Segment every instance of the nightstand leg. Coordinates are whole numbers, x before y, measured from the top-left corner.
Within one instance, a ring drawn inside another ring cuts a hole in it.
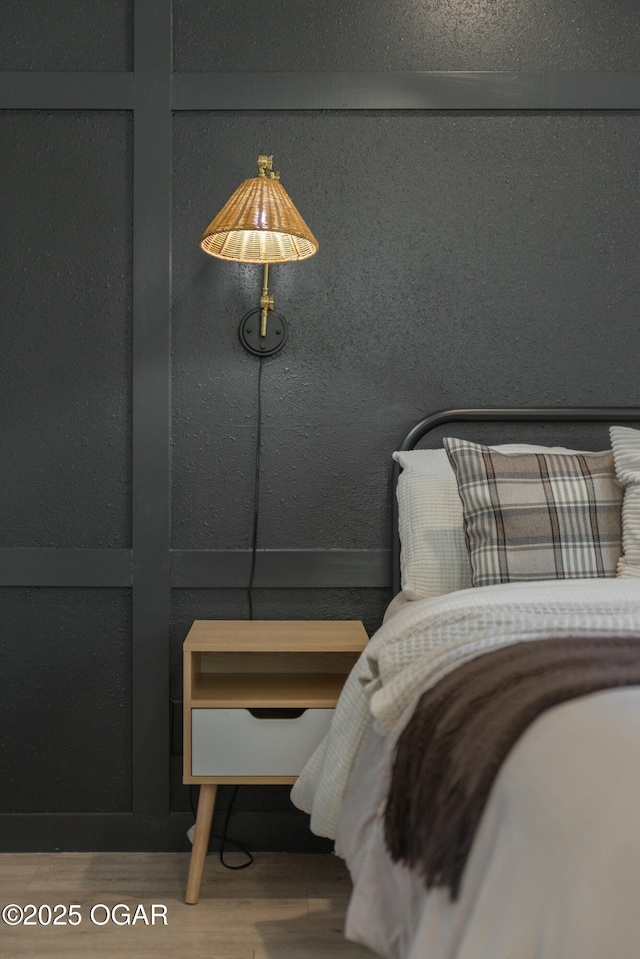
[[[185,903],[194,904],[198,902],[203,871],[209,844],[213,814],[217,791],[217,785],[203,784],[200,789],[193,844],[190,859],[189,870],[185,898]]]

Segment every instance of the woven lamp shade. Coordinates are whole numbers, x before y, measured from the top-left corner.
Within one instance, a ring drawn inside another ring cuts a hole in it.
[[[258,176],[244,181],[237,189],[203,234],[199,243],[207,253],[220,258],[237,262],[260,263],[289,262],[306,259],[315,253],[320,246],[283,187],[278,180]]]

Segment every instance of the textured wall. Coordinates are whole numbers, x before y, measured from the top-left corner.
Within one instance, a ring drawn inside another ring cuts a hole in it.
[[[640,61],[637,37],[640,26],[640,10],[635,0],[619,0],[604,7],[600,0],[541,0],[533,5],[514,0],[393,0],[278,0],[261,9],[247,0],[176,0],[174,7],[174,69],[189,71],[381,71],[447,70],[587,71],[638,70]]]
[[[3,0],[0,15],[0,71],[130,71],[133,65],[133,0],[45,0]]]
[[[131,772],[130,606],[128,590],[50,589],[0,589],[0,626],[3,684],[0,747],[3,773],[0,777],[0,808],[1,812],[44,813],[128,812],[130,808]]]
[[[131,120],[127,114],[114,112],[4,111],[0,113],[0,178],[5,185],[0,250],[3,265],[2,288],[2,455],[0,459],[0,545],[16,547],[122,547],[130,544],[131,190]]]
[[[637,405],[640,224],[638,112],[567,112],[293,111],[176,113],[173,124],[172,543],[176,549],[241,549],[251,542],[258,361],[241,350],[237,322],[259,300],[260,268],[214,261],[197,247],[200,233],[242,179],[254,174],[257,153],[272,151],[284,185],[320,241],[320,253],[308,261],[271,269],[272,292],[291,329],[286,350],[264,362],[262,475],[259,544],[264,549],[380,549],[389,546],[389,455],[415,421],[434,408],[469,405]],[[1,359],[0,547],[125,549],[131,546],[133,118],[119,109],[98,111],[29,109],[0,112],[0,173],[3,185]],[[174,0],[174,70],[200,72],[487,70],[540,71],[639,71],[640,8],[635,1],[565,0],[528,5],[512,0],[401,2],[317,0],[279,0],[260,10],[245,0]],[[131,595],[121,588],[14,588],[0,587],[5,764],[0,771],[0,813],[116,813],[132,811],[131,744],[160,691],[132,684]],[[0,6],[0,71],[133,71],[133,0],[4,2]],[[387,589],[256,589],[255,615],[264,618],[361,618],[373,633],[389,597]],[[181,697],[181,642],[194,618],[246,617],[246,590],[174,589],[170,629],[153,638],[162,654],[169,648],[171,696]],[[288,815],[286,788],[242,790],[240,812]],[[175,755],[165,808],[190,809]],[[135,103],[142,113],[151,102],[149,75]],[[606,435],[595,440],[570,432],[574,446],[604,445]]]
[[[290,339],[282,353],[263,362],[263,481],[260,539],[263,548],[367,548],[384,546],[388,537],[387,486],[390,453],[415,419],[432,409],[465,405],[624,405],[634,402],[637,374],[640,232],[640,118],[635,114],[448,114],[408,113],[181,114],[175,121],[173,543],[180,548],[241,547],[250,543],[257,363],[237,342],[237,321],[259,298],[260,268],[225,263],[206,256],[197,245],[198,235],[262,151],[273,152],[283,183],[320,241],[320,253],[304,263],[274,267],[270,273],[277,306],[290,322]]]
[[[0,175],[3,185],[1,357],[2,451],[0,458],[0,547],[124,547],[130,545],[131,433],[131,118],[118,112],[4,111],[0,115]],[[0,634],[2,649],[2,773],[0,777],[0,812],[128,812],[131,792],[130,599],[127,589],[0,589]]]

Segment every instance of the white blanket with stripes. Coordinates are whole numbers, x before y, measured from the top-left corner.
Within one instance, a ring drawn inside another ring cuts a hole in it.
[[[336,708],[330,731],[308,762],[290,794],[294,804],[311,815],[311,831],[335,839],[340,810],[359,751],[374,721],[383,733],[392,730],[418,696],[456,666],[485,651],[505,644],[563,636],[605,636],[640,635],[640,581],[633,579],[600,579],[500,585],[463,590],[433,599],[413,602],[377,630],[348,678]]]

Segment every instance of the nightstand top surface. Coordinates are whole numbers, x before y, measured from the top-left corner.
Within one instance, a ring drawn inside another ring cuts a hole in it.
[[[319,652],[326,651],[359,652],[367,645],[368,637],[361,621],[267,620],[197,620],[193,624],[184,642],[184,651],[228,651]]]

